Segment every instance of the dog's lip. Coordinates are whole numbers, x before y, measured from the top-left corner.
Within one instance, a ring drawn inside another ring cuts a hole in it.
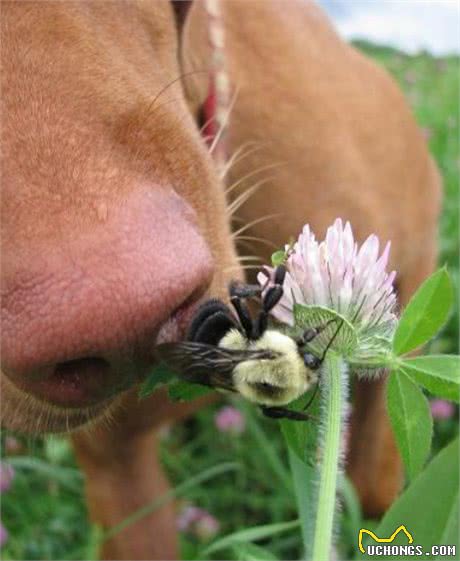
[[[132,382],[128,383],[129,378],[118,376],[117,387],[108,385],[105,381],[108,372],[112,367],[102,359],[93,358],[64,362],[42,370],[40,376],[35,379],[30,379],[27,384],[17,384],[20,389],[36,398],[60,409],[88,409],[94,407],[98,409],[109,403],[117,395],[127,388]]]
[[[73,371],[71,362],[65,362],[50,369],[49,374],[33,382],[31,387],[23,388],[27,393],[31,391],[38,399],[43,400],[59,408],[70,409],[87,409],[91,408],[102,409],[118,395],[143,380],[150,369],[149,365],[157,362],[155,351],[156,346],[163,343],[177,343],[185,338],[192,319],[198,308],[206,298],[204,297],[197,299],[193,299],[179,307],[158,331],[153,348],[153,356],[147,357],[142,361],[143,367],[139,364],[139,369],[135,379],[124,376],[117,376],[118,387],[109,387],[102,382],[111,366],[102,359],[92,358],[72,361],[76,363],[84,363],[85,370],[83,376],[78,367]]]

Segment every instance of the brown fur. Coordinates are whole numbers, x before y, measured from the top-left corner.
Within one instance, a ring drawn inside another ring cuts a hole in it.
[[[39,360],[63,360],[60,345],[77,353],[103,352],[130,366],[117,371],[118,381],[127,388],[134,346],[148,367],[148,347],[164,323],[183,302],[197,299],[209,284],[208,295],[224,296],[228,279],[241,274],[230,230],[225,193],[193,120],[207,92],[208,49],[202,4],[193,5],[181,33],[180,49],[172,11],[167,1],[126,3],[4,2],[2,18],[3,131],[2,280],[3,341],[2,415],[7,426],[34,432],[75,428],[88,418],[110,412],[110,420],[74,434],[78,458],[87,475],[87,492],[92,519],[109,528],[167,488],[156,458],[156,434],[151,429],[186,414],[189,408],[170,405],[161,393],[139,404],[133,390],[89,410],[61,410],[27,394],[29,364]],[[244,2],[226,0],[223,5],[229,73],[237,92],[228,136],[232,153],[247,145],[247,154],[230,168],[230,184],[264,168],[231,192],[232,201],[258,180],[266,181],[236,212],[239,226],[278,212],[279,217],[260,221],[244,233],[281,246],[308,221],[319,238],[337,215],[350,220],[359,240],[374,232],[384,241],[392,239],[392,266],[396,268],[402,305],[434,266],[440,181],[424,141],[397,87],[385,73],[339,39],[317,6],[303,2]],[[357,391],[349,469],[369,514],[383,512],[395,495],[401,482],[401,469],[383,408],[383,384],[361,384]],[[172,507],[166,507],[122,532],[106,544],[103,555],[110,558],[172,558],[176,555]],[[63,277],[80,313],[74,318],[58,297]],[[75,270],[98,280],[86,293]],[[261,244],[253,252],[267,262],[271,249]],[[139,284],[143,298],[133,300],[131,279]],[[29,352],[27,343],[39,332],[37,351]],[[110,300],[120,290],[122,298],[115,306]],[[139,220],[146,203],[150,215]],[[149,268],[149,262],[160,260],[161,267]],[[206,247],[214,262],[211,270]]]

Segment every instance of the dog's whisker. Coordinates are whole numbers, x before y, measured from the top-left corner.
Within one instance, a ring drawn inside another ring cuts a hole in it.
[[[239,223],[246,223],[246,220],[242,217],[234,215],[230,217],[230,220],[233,224],[234,222]]]
[[[228,207],[226,211],[228,215],[232,215],[254,194],[263,186],[268,184],[273,178],[267,178],[258,182],[241,193]]]
[[[265,143],[260,142],[256,141],[250,141],[240,146],[228,160],[221,172],[220,179],[224,179],[232,167],[238,162],[261,149]],[[244,150],[248,147],[247,151]]]
[[[277,249],[277,245],[271,241],[264,238],[259,237],[255,236],[248,236],[242,235],[244,236],[238,236],[233,238],[235,243],[240,243],[249,242],[253,241],[254,242],[263,244],[273,249]]]
[[[160,97],[171,87],[176,83],[183,80],[189,76],[208,72],[205,70],[194,70],[182,73],[174,79],[169,82],[156,93],[153,99],[150,103],[146,111],[149,112],[154,106],[159,97]]]
[[[257,224],[267,220],[282,216],[282,213],[275,213],[273,214],[267,215],[254,220],[246,224],[242,227],[234,232],[233,231],[232,238],[234,239],[238,237],[238,236]]]
[[[225,130],[227,127],[230,116],[231,111],[232,111],[238,95],[238,90],[235,90],[232,98],[229,104],[228,108],[220,126],[220,128],[217,132],[215,136],[209,149],[209,152],[212,156],[223,135]]]
[[[262,166],[250,172],[239,179],[231,185],[226,189],[226,194],[227,196],[239,186],[252,177],[262,172],[267,170],[272,169],[285,165],[281,163],[273,163],[265,166]]]
[[[265,261],[263,259],[259,257],[254,255],[255,256],[242,256],[237,258],[238,261],[241,262],[254,261],[261,262]]]
[[[260,265],[243,265],[239,266],[234,266],[226,268],[223,270],[224,274],[229,274],[243,270],[259,270],[261,269]]]
[[[206,130],[213,121],[215,121],[215,116],[213,116],[206,120],[200,128],[199,131],[203,139],[207,140],[205,141],[210,141],[212,137],[210,136],[203,136],[204,131]]]

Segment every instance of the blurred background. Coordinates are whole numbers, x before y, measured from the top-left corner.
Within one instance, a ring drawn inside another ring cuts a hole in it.
[[[192,560],[201,546],[214,537],[255,525],[293,520],[296,515],[284,447],[276,424],[262,419],[254,409],[239,401],[209,407],[185,423],[162,430],[162,461],[174,486],[184,485],[188,489],[180,495],[177,524],[181,533],[182,557]],[[459,127],[459,93],[460,5],[457,0],[320,0],[321,4],[335,23],[340,33],[392,74],[406,94],[443,176],[444,184],[444,205],[439,227],[440,264],[447,264],[458,291]],[[0,538],[3,559],[96,559],[101,532],[88,522],[83,497],[83,478],[76,466],[68,441],[60,436],[30,440],[4,431],[0,439],[3,459],[0,472],[1,516]],[[433,454],[451,440],[458,429],[458,411],[451,403],[433,399],[431,406],[435,424]],[[351,556],[362,518],[352,487],[344,495],[343,523],[338,546],[343,557]],[[297,531],[291,531],[268,540],[263,544],[280,559],[299,558],[301,547]],[[458,301],[456,310],[440,337],[431,343],[431,352],[458,352]],[[238,462],[242,469],[231,469],[199,486],[191,485],[190,478],[224,462]],[[373,521],[366,521],[366,528],[372,528]]]
[[[456,0],[317,0],[334,22],[341,35],[349,40],[364,39],[379,44],[388,45],[410,54],[416,54],[423,50],[435,55],[459,54],[460,48],[460,3]]]

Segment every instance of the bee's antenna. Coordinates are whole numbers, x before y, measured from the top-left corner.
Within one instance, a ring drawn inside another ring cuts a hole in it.
[[[309,400],[303,408],[303,411],[305,411],[309,409],[309,408],[313,402],[317,394],[319,387],[319,379],[317,382],[313,393]]]
[[[342,327],[344,320],[342,319],[339,325],[334,334],[331,338],[322,355],[320,358],[313,357],[312,355],[309,355],[313,360],[311,367],[315,369],[319,369],[321,365],[324,360],[327,353],[337,336],[339,332]],[[305,411],[310,407],[316,396],[319,388],[319,377],[314,391],[311,397],[303,409]],[[323,328],[326,327],[336,320],[335,318],[328,321]],[[305,343],[305,341],[299,341],[298,344],[302,342]],[[305,355],[304,358],[305,361]]]
[[[323,362],[327,353],[332,345],[344,323],[344,319],[342,318],[340,323],[337,329],[324,350],[322,355],[319,360],[321,364]]]

